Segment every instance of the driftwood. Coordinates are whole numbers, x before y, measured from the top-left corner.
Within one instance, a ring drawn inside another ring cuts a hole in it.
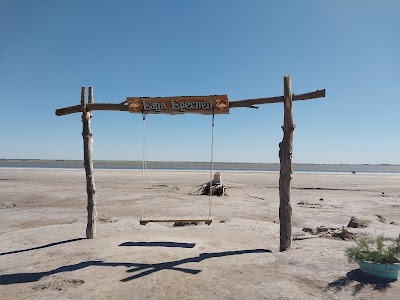
[[[212,184],[212,195],[221,196],[226,195],[226,187],[224,184],[220,183]],[[208,182],[204,184],[202,188],[201,195],[209,195],[210,193],[210,182]]]
[[[226,195],[226,187],[222,182],[220,172],[216,172],[213,179],[212,180],[208,182],[203,184],[200,194],[203,195],[210,195],[210,183],[211,185],[211,189],[212,195],[221,196]]]
[[[280,229],[280,251],[284,251],[290,249],[291,245],[292,217],[292,209],[290,203],[290,189],[293,170],[292,169],[292,150],[293,132],[295,127],[293,121],[292,101],[291,84],[291,80],[290,76],[284,76],[284,96],[285,100],[284,105],[284,124],[282,128],[283,130],[283,139],[279,146],[280,169],[279,188],[280,205],[279,209]]]
[[[92,115],[91,111],[87,111],[85,97],[85,87],[82,87],[81,94],[81,103],[82,115],[83,131],[82,133],[84,145],[84,164],[86,176],[87,190],[87,211],[88,215],[86,233],[87,238],[91,239],[95,237],[96,233],[96,221],[97,217],[96,200],[96,194],[94,177],[93,170],[92,150],[93,140],[93,136],[91,130],[90,123]],[[93,103],[93,92],[92,87],[89,87],[88,103]]]

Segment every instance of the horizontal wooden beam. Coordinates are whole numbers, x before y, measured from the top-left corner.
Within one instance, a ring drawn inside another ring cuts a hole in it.
[[[266,104],[284,102],[284,96],[276,96],[278,97],[260,98],[250,99],[235,101],[229,102],[230,108],[246,107],[257,108],[253,106],[255,105]],[[293,95],[292,100],[296,101],[297,100],[308,100],[325,97],[325,89],[321,90],[318,90],[313,92],[302,94],[297,95]]]
[[[115,104],[107,103],[95,103],[91,104],[87,104],[87,109],[88,111],[93,110],[97,110],[116,111],[129,111],[128,106],[126,103]],[[57,109],[55,113],[56,113],[57,116],[61,116],[79,112],[81,112],[81,106],[79,105],[74,105],[76,106],[64,107],[66,108]]]
[[[284,96],[276,96],[278,97],[260,98],[250,99],[235,101],[230,101],[229,104],[230,108],[258,108],[253,105],[257,105],[275,103],[284,102]],[[123,102],[118,104],[104,103],[99,103],[87,104],[86,107],[87,111],[95,110],[118,111],[130,111],[126,102]],[[308,100],[325,97],[325,89],[308,93],[296,95],[293,95],[293,101],[302,100]],[[81,112],[81,104],[73,106],[57,109],[55,113],[57,116],[61,116],[79,112]]]

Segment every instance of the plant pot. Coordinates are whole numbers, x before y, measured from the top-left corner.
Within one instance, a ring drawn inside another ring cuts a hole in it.
[[[392,279],[397,280],[398,278],[398,271],[400,268],[400,263],[389,264],[377,263],[366,261],[355,261],[359,264],[361,271],[365,272],[365,273],[377,276],[388,279]]]

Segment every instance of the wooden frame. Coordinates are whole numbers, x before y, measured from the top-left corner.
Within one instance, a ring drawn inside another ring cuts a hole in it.
[[[284,110],[283,139],[279,146],[280,169],[279,186],[279,192],[280,204],[279,208],[280,230],[280,252],[291,248],[292,210],[290,203],[290,191],[292,175],[292,152],[293,132],[295,128],[293,120],[292,101],[307,100],[325,97],[325,89],[303,94],[296,95],[291,93],[291,79],[288,74],[284,78],[284,96],[250,99],[229,102],[226,95],[199,96],[167,97],[150,98],[148,97],[130,98],[118,104],[102,103],[94,103],[93,96],[93,89],[89,86],[89,92],[88,103],[85,102],[85,86],[81,90],[81,104],[55,110],[56,116],[61,116],[81,112],[82,116],[84,149],[84,163],[86,175],[87,191],[88,198],[87,202],[88,220],[86,234],[89,239],[94,238],[96,234],[96,221],[97,217],[96,202],[96,194],[93,170],[92,150],[93,136],[90,126],[90,121],[92,117],[92,111],[97,110],[124,111],[129,111],[139,113],[172,113],[200,113],[204,114],[211,113],[229,113],[229,109],[242,107],[247,108],[259,108],[255,105],[284,102]],[[149,108],[148,104],[155,99],[161,99],[161,103],[168,103],[173,105],[171,101],[175,101],[190,100],[186,103],[195,103],[195,101],[210,101],[208,106],[206,105],[200,110],[193,109],[193,104],[189,104],[179,105],[179,109],[175,111],[169,111],[160,109],[155,106],[151,109],[144,111],[144,107]],[[212,223],[212,219],[197,219],[193,220],[181,219],[141,219],[141,223],[158,222],[195,221]],[[224,100],[225,107],[221,106],[221,111],[216,107],[217,100]],[[142,101],[142,107],[134,107],[130,105],[136,101]],[[211,104],[213,110],[209,109]]]
[[[258,108],[256,105],[277,103],[284,102],[284,96],[276,96],[278,97],[259,98],[255,98],[236,101],[230,101],[229,104],[230,109],[235,108]],[[106,111],[130,111],[126,100],[118,104],[106,103],[90,103],[86,104],[86,109],[89,111],[99,110]],[[325,89],[321,90],[317,90],[309,93],[299,94],[297,95],[293,94],[292,100],[295,101],[316,99],[325,97]],[[82,112],[81,105],[72,106],[58,109],[54,112],[58,116],[68,115],[69,114]]]

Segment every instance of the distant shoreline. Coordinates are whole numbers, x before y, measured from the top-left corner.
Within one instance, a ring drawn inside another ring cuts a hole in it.
[[[294,172],[308,172],[359,173],[400,173],[400,165],[381,164],[377,165],[371,164],[310,164],[294,163],[293,168]],[[68,169],[83,169],[83,160],[53,160],[31,159],[0,159],[0,168],[45,168]],[[276,172],[280,170],[280,163],[250,163],[216,162],[212,165],[214,170],[237,171],[259,171]],[[166,162],[150,161],[146,163],[148,169],[157,170],[210,170],[210,162]],[[142,161],[122,161],[100,160],[95,160],[94,165],[95,169],[142,169],[143,165]]]

